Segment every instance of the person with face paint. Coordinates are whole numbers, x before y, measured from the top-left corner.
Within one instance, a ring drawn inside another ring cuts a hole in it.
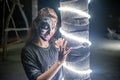
[[[55,41],[53,38],[53,36],[57,28],[57,20],[58,18],[54,10],[50,8],[46,7],[47,8],[43,8],[39,11],[38,15],[34,21],[33,20],[32,26],[30,30],[30,33],[27,41],[26,44],[22,50],[21,55],[21,60],[26,74],[29,80],[63,80],[64,76],[63,68],[62,66],[65,61],[68,54],[70,53],[71,49],[72,48],[66,49],[67,41],[62,38],[59,39]]]

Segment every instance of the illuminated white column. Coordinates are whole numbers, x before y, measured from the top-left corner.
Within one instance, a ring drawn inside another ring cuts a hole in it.
[[[91,44],[91,42],[89,40],[89,21],[90,15],[88,13],[88,4],[89,0],[61,0],[60,4],[60,8],[59,9],[61,13],[61,26],[60,31],[62,35],[68,42],[67,48],[68,47],[73,47],[73,49],[71,53],[69,54],[67,60],[65,65],[64,63],[65,71],[65,80],[83,80],[90,79],[90,72],[91,74],[90,65],[90,53],[89,48]]]

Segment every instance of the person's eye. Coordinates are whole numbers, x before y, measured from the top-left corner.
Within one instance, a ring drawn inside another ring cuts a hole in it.
[[[42,25],[41,28],[44,29],[48,29],[50,28],[46,25]]]
[[[47,25],[43,28],[48,29],[49,27]]]

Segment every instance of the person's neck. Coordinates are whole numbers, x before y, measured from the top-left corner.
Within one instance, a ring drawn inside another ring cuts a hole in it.
[[[40,38],[38,42],[35,44],[38,45],[39,47],[46,48],[49,46],[49,42],[47,41],[45,41]]]

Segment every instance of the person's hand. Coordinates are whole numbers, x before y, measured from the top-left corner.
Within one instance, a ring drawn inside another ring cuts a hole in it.
[[[57,48],[59,48],[59,53],[58,60],[61,64],[62,63],[66,60],[67,56],[70,52],[72,48],[67,48],[69,49],[66,48],[67,42],[67,41],[62,38],[58,39],[55,43]]]
[[[61,42],[63,41],[63,38],[59,38],[59,39],[55,41],[55,47],[60,49]]]

